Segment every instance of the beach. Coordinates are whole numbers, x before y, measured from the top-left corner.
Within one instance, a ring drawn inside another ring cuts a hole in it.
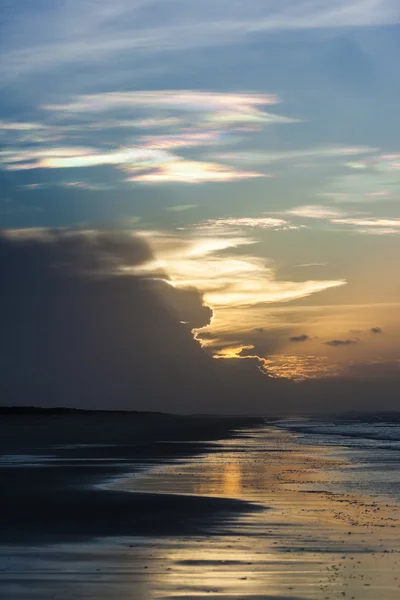
[[[395,600],[400,595],[400,558],[398,550],[400,507],[390,486],[373,486],[370,463],[361,464],[372,448],[351,448],[343,437],[335,443],[324,433],[316,434],[303,426],[306,421],[274,422],[262,419],[214,419],[175,421],[173,417],[143,419],[132,439],[125,417],[118,417],[125,421],[121,445],[114,442],[108,426],[97,427],[97,440],[82,445],[75,426],[74,440],[64,432],[64,443],[55,450],[54,439],[43,440],[48,447],[38,447],[29,454],[6,453],[3,438],[1,467],[2,485],[8,494],[8,517],[3,504],[0,540],[0,593],[9,599],[132,599],[179,598],[294,599],[301,600],[341,598]],[[382,449],[384,460],[376,470],[382,478],[392,469],[389,483],[398,472],[397,453]],[[387,439],[378,444],[388,447]]]

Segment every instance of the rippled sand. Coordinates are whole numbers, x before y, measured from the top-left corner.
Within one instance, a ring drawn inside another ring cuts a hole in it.
[[[134,600],[162,598],[215,598],[228,599],[295,598],[299,600],[347,598],[373,600],[397,600],[400,596],[400,556],[398,548],[400,517],[399,507],[372,498],[325,492],[331,481],[340,482],[348,466],[338,451],[296,444],[294,437],[273,427],[263,427],[242,432],[237,438],[217,443],[206,454],[157,465],[147,471],[120,477],[106,487],[143,493],[233,498],[256,504],[259,509],[227,515],[221,510],[208,535],[148,536],[144,537],[109,539],[102,542],[28,549],[14,548],[2,574],[10,599],[59,599]],[[179,507],[174,519],[187,519],[185,504],[177,500]]]

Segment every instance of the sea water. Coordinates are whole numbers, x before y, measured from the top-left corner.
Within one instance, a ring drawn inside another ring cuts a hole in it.
[[[340,415],[328,418],[314,417],[300,417],[293,419],[279,421],[276,426],[290,432],[295,435],[298,444],[310,444],[317,446],[330,447],[333,454],[345,459],[345,466],[340,469],[340,476],[335,475],[330,482],[326,484],[326,491],[335,492],[360,493],[400,503],[400,413],[377,413]]]

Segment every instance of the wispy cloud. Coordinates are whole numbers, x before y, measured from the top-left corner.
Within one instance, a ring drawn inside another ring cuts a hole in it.
[[[342,226],[361,234],[372,235],[400,234],[400,218],[382,218],[370,217],[368,218],[351,218],[331,219],[330,221],[333,225]]]
[[[331,207],[319,205],[307,205],[289,209],[283,214],[310,220],[321,221],[337,228],[341,227],[345,230],[363,234],[376,235],[395,234],[400,233],[400,219],[396,217],[395,218],[389,217],[389,218],[370,216],[363,216],[367,213],[353,212],[345,212]]]
[[[225,228],[228,228],[228,233],[233,229],[241,229],[256,228],[272,230],[287,230],[298,229],[300,226],[295,225],[284,219],[268,217],[232,217],[230,218],[217,218],[204,221],[199,225],[199,229],[203,230],[216,231],[223,233]]]
[[[318,159],[345,158],[352,155],[359,155],[368,154],[376,151],[376,148],[365,146],[320,146],[322,147],[307,148],[296,150],[292,150],[273,152],[252,151],[244,152],[228,152],[215,155],[215,158],[220,160],[224,159],[234,162],[257,164],[266,164],[284,162],[290,162],[313,158]],[[288,118],[285,122],[292,122]]]
[[[87,181],[65,181],[61,180],[59,181],[52,181],[39,183],[23,184],[17,186],[17,190],[30,190],[32,191],[40,189],[53,188],[62,187],[60,188],[75,189],[82,189],[90,191],[101,191],[110,190],[115,188],[115,186],[105,185],[107,184]]]
[[[350,172],[333,178],[329,183],[327,189],[322,191],[317,195],[339,203],[366,203],[381,202],[387,200],[396,200],[400,192],[400,154],[379,154],[375,153],[370,156],[356,161],[346,163],[345,165]]]
[[[181,212],[194,209],[198,207],[198,205],[192,204],[180,204],[182,205],[177,205],[166,207],[165,211],[166,210],[170,212]]]
[[[191,183],[216,182],[224,182],[242,179],[265,177],[264,173],[260,173],[249,171],[239,171],[223,165],[199,161],[181,160],[174,160],[160,165],[150,171],[127,177],[126,181],[146,183],[161,183],[174,182]]]
[[[269,176],[263,170],[245,169],[223,163],[179,155],[175,151],[189,149],[203,150],[212,146],[228,145],[242,140],[243,136],[255,133],[275,119],[272,114],[265,112],[265,106],[278,103],[279,99],[271,94],[239,93],[193,90],[158,90],[151,91],[112,92],[78,96],[65,103],[42,106],[41,113],[50,124],[37,122],[17,123],[13,121],[2,123],[4,131],[21,131],[30,136],[29,140],[17,138],[10,149],[0,153],[0,159],[5,169],[10,171],[40,169],[53,169],[86,168],[111,165],[125,174],[119,177],[125,182],[148,183],[189,183],[220,182]],[[121,147],[121,133],[118,129],[125,128],[130,134],[131,143]],[[52,132],[46,139],[34,138],[42,131]],[[87,141],[85,147],[75,143],[84,135]],[[284,120],[281,116],[276,118],[277,122]],[[88,139],[92,145],[86,148]],[[151,133],[142,131],[147,127]]]
[[[136,60],[144,55],[202,47],[239,43],[253,35],[275,30],[330,28],[399,23],[397,0],[314,0],[284,0],[278,4],[261,0],[248,1],[239,0],[233,4],[227,0],[221,0],[217,3],[207,0],[200,3],[195,0],[166,0],[161,4],[155,0],[129,2],[125,0],[115,0],[112,9],[106,0],[99,0],[94,3],[71,1],[66,4],[60,0],[53,0],[52,11],[45,11],[40,4],[23,14],[16,7],[11,13],[6,39],[6,60],[2,60],[2,76],[11,79],[27,72],[50,70],[62,65],[78,63],[86,65],[95,65],[108,59],[111,64],[117,63],[119,57],[129,55]],[[54,37],[54,31],[62,31],[62,35]]]
[[[287,210],[286,214],[303,218],[312,219],[319,219],[323,220],[327,219],[338,218],[345,216],[344,212],[336,209],[320,205],[304,205],[306,206],[301,206]]]
[[[163,135],[153,135],[141,136],[139,139],[139,143],[144,145],[147,148],[169,150],[180,148],[187,148],[211,145],[220,140],[223,134],[221,131],[211,131],[209,132],[194,132]]]
[[[42,109],[67,113],[84,113],[105,112],[117,109],[145,108],[175,110],[193,112],[219,114],[228,112],[232,114],[236,114],[238,118],[242,115],[245,120],[247,115],[251,115],[260,110],[261,106],[279,103],[278,97],[270,94],[226,93],[189,90],[162,90],[154,91],[113,92],[79,96],[67,103],[50,105],[44,105]]]
[[[305,263],[297,265],[296,266],[300,268],[317,267],[324,267],[328,266],[328,263],[326,262],[311,262],[309,263]]]
[[[147,168],[169,161],[176,160],[176,156],[162,149],[134,148],[120,148],[112,151],[102,152],[93,148],[79,148],[56,147],[51,149],[30,149],[0,152],[0,159],[6,170],[47,169],[80,168],[104,165],[124,166],[128,168]]]
[[[206,303],[214,308],[233,307],[243,307],[266,303],[285,302],[309,296],[315,293],[345,284],[345,280],[330,280],[282,281],[278,279],[276,269],[272,262],[267,264],[266,259],[237,250],[254,244],[255,240],[246,235],[237,235],[211,236],[209,232],[197,230],[180,235],[168,235],[162,232],[147,232],[146,236],[153,248],[156,260],[144,267],[149,272],[155,272],[160,269],[169,274],[172,285],[196,287],[203,292]],[[229,248],[236,248],[236,253],[229,253]]]
[[[34,131],[44,129],[47,127],[40,123],[31,122],[25,121],[27,122],[20,122],[8,121],[10,122],[4,121],[0,121],[0,131],[10,131],[14,132],[23,131],[23,132],[30,131]]]

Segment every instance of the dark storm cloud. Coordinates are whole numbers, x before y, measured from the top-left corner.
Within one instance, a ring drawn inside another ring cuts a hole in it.
[[[374,334],[379,334],[383,333],[381,328],[379,327],[374,327],[370,329],[370,332]]]
[[[310,338],[307,334],[303,334],[301,335],[289,337],[289,341],[297,343],[300,343],[305,342],[310,340]]]
[[[358,343],[358,340],[347,339],[345,340],[336,339],[324,342],[323,341],[324,344],[332,347],[336,347],[353,345]]]
[[[39,231],[27,236],[22,232],[0,236],[0,276],[2,293],[0,305],[2,375],[0,385],[2,404],[68,405],[98,407],[184,410],[182,403],[199,390],[212,361],[201,349],[190,329],[208,324],[213,312],[203,304],[200,293],[195,289],[177,290],[164,281],[118,273],[121,266],[134,267],[151,258],[151,253],[142,240],[126,235],[86,232],[56,231]]]
[[[89,408],[114,408],[196,413],[272,413],[320,411],[382,407],[396,407],[399,395],[399,373],[394,366],[388,371],[383,363],[368,380],[364,372],[372,373],[368,366],[347,373],[341,378],[294,384],[288,380],[274,379],[262,373],[263,357],[277,351],[283,332],[269,332],[264,341],[256,331],[254,348],[241,351],[241,358],[214,360],[194,337],[191,329],[210,323],[212,312],[203,302],[201,293],[194,289],[177,289],[158,277],[132,275],[132,269],[153,258],[143,239],[116,233],[38,230],[28,232],[5,232],[0,235],[0,281],[2,292],[0,299],[0,356],[2,367],[0,382],[0,403],[7,405],[71,406]],[[355,340],[331,340],[330,345],[347,345]]]

